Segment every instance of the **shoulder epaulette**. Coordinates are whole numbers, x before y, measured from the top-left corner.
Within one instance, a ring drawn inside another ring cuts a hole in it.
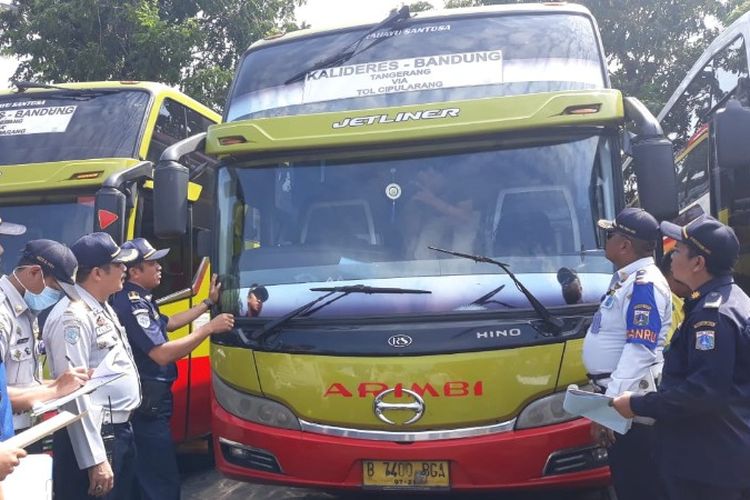
[[[723,299],[721,294],[717,292],[710,292],[706,297],[703,307],[705,309],[718,309],[722,303]]]
[[[131,291],[129,292],[128,293],[128,299],[132,302],[137,302],[141,300],[141,298],[140,294],[136,291]]]
[[[647,275],[647,271],[645,269],[641,269],[636,272],[635,279],[635,283],[639,284],[643,284],[648,283],[648,280],[646,279]]]

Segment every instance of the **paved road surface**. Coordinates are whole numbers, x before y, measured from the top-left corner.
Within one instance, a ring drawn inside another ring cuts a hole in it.
[[[382,498],[395,499],[413,498],[419,500],[435,497],[449,499],[474,500],[605,500],[613,499],[601,491],[587,492],[550,492],[531,494],[514,494],[510,495],[484,494],[471,495],[463,494],[451,494],[439,495],[431,494],[413,495],[397,494],[385,495],[381,493],[373,494],[364,494],[360,492],[349,494],[333,494],[312,490],[251,484],[236,481],[223,477],[215,470],[209,458],[205,455],[182,456],[180,463],[183,470],[183,500],[202,500],[206,499],[223,500],[341,500],[373,500]]]

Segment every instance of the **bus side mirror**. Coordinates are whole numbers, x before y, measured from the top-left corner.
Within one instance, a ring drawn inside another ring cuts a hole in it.
[[[154,192],[153,196],[154,216],[154,232],[158,238],[165,239],[178,238],[185,234],[187,228],[188,212],[188,196],[189,172],[188,168],[175,161],[166,161],[160,160],[154,171]]]
[[[661,126],[656,118],[637,98],[625,97],[623,102],[626,119],[634,123],[634,134],[625,133],[624,152],[633,158],[633,168],[637,181],[640,206],[660,221],[674,219],[678,214],[678,187],[671,142],[664,137]]]
[[[96,192],[94,209],[95,217],[94,230],[97,232],[106,232],[113,238],[116,243],[120,244],[124,241],[125,233],[126,195],[119,190],[113,187],[106,186],[101,188]]]
[[[747,132],[750,128],[750,109],[743,107],[739,101],[732,99],[727,102],[726,108],[717,111],[711,125],[714,139],[717,164],[721,170],[728,169],[733,170],[750,167],[750,143],[747,139]]]
[[[202,229],[197,232],[196,239],[196,252],[199,257],[210,257],[212,248],[212,232],[206,229]]]
[[[187,154],[204,149],[206,133],[203,132],[182,140],[168,147],[162,154],[154,171],[154,231],[157,237],[165,239],[178,238],[185,234],[187,230],[188,212],[188,188],[190,176],[190,170],[178,161]]]
[[[647,211],[658,220],[671,220],[678,215],[678,188],[673,156],[673,149],[670,141],[662,137],[633,141],[631,154],[632,154],[634,170],[637,178],[638,192],[641,207]]]

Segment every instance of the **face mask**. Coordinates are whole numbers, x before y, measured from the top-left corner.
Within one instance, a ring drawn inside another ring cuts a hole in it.
[[[41,312],[57,303],[64,295],[62,291],[56,290],[47,286],[44,289],[41,293],[37,294],[30,291],[26,288],[16,274],[16,270],[14,270],[13,274],[17,281],[25,290],[23,297],[27,305],[32,312],[37,315]]]
[[[37,314],[54,305],[64,296],[63,292],[46,286],[40,294],[35,294],[27,290],[24,295],[24,300],[32,311]]]

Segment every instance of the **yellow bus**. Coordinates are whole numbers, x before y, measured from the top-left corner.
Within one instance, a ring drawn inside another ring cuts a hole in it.
[[[302,31],[256,43],[248,49],[238,67],[222,122],[201,135],[167,149],[155,169],[156,190],[164,209],[157,210],[156,232],[172,235],[186,231],[188,172],[176,159],[192,150],[217,155],[216,222],[211,259],[225,285],[220,310],[237,315],[235,332],[212,337],[214,450],[219,470],[236,479],[325,488],[428,490],[475,490],[595,486],[607,483],[606,451],[591,440],[588,421],[567,414],[561,406],[568,383],[587,383],[581,357],[582,339],[615,270],[604,254],[604,237],[597,229],[597,219],[611,219],[624,205],[621,148],[633,156],[643,206],[662,219],[676,214],[672,152],[653,115],[639,102],[611,88],[595,18],[582,6],[556,2],[411,13],[404,7],[379,23]],[[584,289],[576,298],[562,288],[575,271]],[[262,285],[263,309],[252,308],[255,292]]]
[[[119,242],[138,236],[146,237],[156,246],[172,249],[164,261],[163,280],[155,295],[161,297],[165,314],[183,310],[207,297],[210,274],[208,261],[196,255],[196,233],[212,227],[214,210],[212,197],[215,181],[213,169],[205,168],[210,159],[201,153],[182,158],[197,171],[190,184],[191,210],[190,231],[178,238],[158,239],[153,231],[153,163],[167,147],[220,121],[218,114],[177,90],[158,83],[124,81],[120,82],[93,82],[53,85],[19,82],[13,88],[0,91],[0,214],[3,219],[19,222],[28,228],[24,236],[4,239],[3,273],[9,272],[26,240],[48,238],[70,244],[83,234],[93,231],[106,231]],[[175,385],[175,411],[172,424],[174,438],[179,441],[207,434],[209,430],[209,376],[208,343],[204,343],[189,356],[178,362],[179,377]],[[189,326],[171,334],[173,338],[187,335]]]

